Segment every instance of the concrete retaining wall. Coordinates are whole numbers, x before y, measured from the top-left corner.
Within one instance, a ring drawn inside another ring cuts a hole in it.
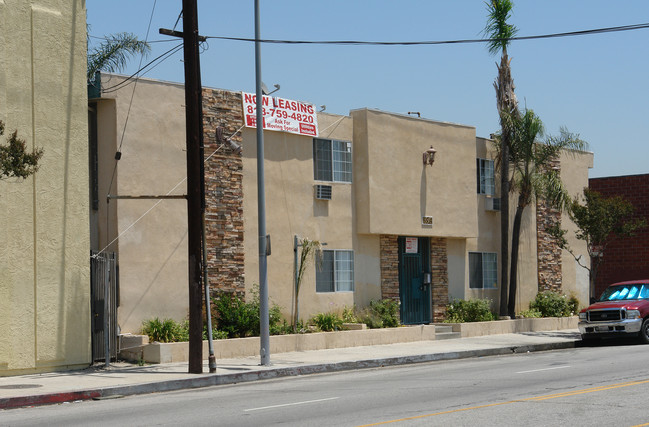
[[[428,340],[435,340],[435,325],[418,325],[413,326],[394,328],[349,330],[344,331],[270,336],[270,354],[289,352],[387,344]],[[172,343],[162,343],[155,342],[120,350],[120,357],[126,360],[143,361],[150,363],[159,363],[182,362],[188,360],[188,342]],[[214,340],[214,350],[216,359],[256,356],[260,353],[259,337]],[[203,356],[206,360],[208,356],[208,341],[203,341]]]
[[[505,334],[531,332],[560,330],[571,329],[577,329],[578,319],[577,315],[572,317],[548,318],[529,318],[509,320],[503,320],[487,322],[457,323],[446,323],[443,325],[451,325],[453,332],[459,332],[463,338],[468,337],[481,336],[497,334]]]
[[[396,328],[372,329],[270,336],[270,354],[289,352],[388,344],[429,340],[436,340],[436,328],[442,327],[451,328],[453,332],[459,332],[462,337],[572,329],[577,329],[577,317],[562,318],[521,319],[457,324],[450,324],[405,326]],[[143,361],[150,363],[184,362],[188,360],[188,343],[154,343],[135,346],[120,350],[120,357],[126,360]],[[214,340],[215,359],[259,356],[259,337]],[[208,359],[208,342],[203,342],[203,358]]]

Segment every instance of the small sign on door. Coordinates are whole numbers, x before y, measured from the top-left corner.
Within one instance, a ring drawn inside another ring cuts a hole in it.
[[[414,237],[406,237],[405,242],[405,252],[408,253],[418,253],[418,238]]]

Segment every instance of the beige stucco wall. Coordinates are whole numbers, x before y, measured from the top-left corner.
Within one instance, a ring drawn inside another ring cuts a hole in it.
[[[592,152],[582,152],[568,151],[561,154],[561,178],[564,185],[571,197],[583,196],[583,189],[588,187],[588,170],[593,167],[594,156]],[[564,293],[568,295],[572,294],[578,298],[583,307],[589,304],[588,298],[589,292],[588,271],[577,264],[573,256],[565,250],[562,253],[562,265],[563,287]],[[575,253],[582,256],[581,261],[589,266],[589,260],[586,243],[575,238],[575,233],[578,229],[565,212],[562,216],[562,228],[568,230],[566,237],[569,245]]]
[[[485,252],[496,252],[500,256],[500,213],[486,210],[485,205],[486,196],[477,194],[478,201],[476,214],[478,227],[478,239],[449,240],[449,298],[491,298],[495,309],[500,298],[500,288],[491,290],[469,289],[468,252],[472,251]],[[529,302],[534,299],[538,291],[536,224],[536,208],[534,204],[525,209],[522,220],[517,281],[516,312],[529,309]],[[577,196],[588,184],[588,171],[593,165],[593,154],[588,152],[571,152],[563,152],[560,159],[561,165],[561,176],[565,186],[571,196]],[[588,276],[584,269],[576,266],[574,258],[564,250],[562,257],[562,270],[563,292],[568,295],[575,294],[583,304],[587,301],[588,289]],[[574,237],[575,226],[564,212],[562,219],[562,226],[570,231],[568,237],[570,246],[579,254],[586,254],[585,244]],[[495,159],[495,151],[489,139],[476,138],[476,158]],[[514,193],[510,195],[510,226],[513,224],[518,194]],[[500,196],[498,176],[496,174],[496,196]],[[498,262],[500,278],[500,258]]]
[[[100,220],[100,249],[119,250],[120,280],[120,306],[118,312],[118,322],[122,332],[139,333],[143,321],[156,317],[164,318],[169,317],[179,321],[186,319],[188,312],[187,231],[186,200],[135,200],[113,199],[107,204],[107,194],[123,196],[162,195],[181,195],[186,193],[184,85],[141,79],[136,83],[127,84],[114,91],[108,89],[123,81],[126,77],[113,75],[102,75],[102,86],[106,91],[98,105],[101,113],[98,125],[99,149],[104,161],[100,162],[99,197],[103,212],[108,206],[110,214]],[[115,149],[122,153],[113,178]],[[110,247],[105,247],[117,234],[120,239]],[[135,94],[128,114],[133,89]]]
[[[294,261],[293,241],[295,235],[328,244],[325,249],[355,250],[355,266],[365,255],[358,251],[359,243],[354,237],[353,208],[354,186],[349,183],[321,182],[332,186],[332,201],[323,201],[314,199],[313,138],[280,132],[264,131],[266,220],[266,228],[271,237],[272,253],[268,260],[268,283],[270,300],[282,308],[283,313],[288,317],[292,313]],[[257,179],[257,162],[256,129],[244,128],[243,133],[243,149],[244,235],[246,283],[247,291],[259,283]],[[304,275],[299,297],[299,308],[300,318],[305,319],[316,313],[354,305],[354,292],[315,293],[315,268],[312,262]],[[319,137],[352,141],[352,121],[350,117],[318,113]],[[375,295],[368,287],[380,285],[374,271],[373,278],[365,278],[362,269],[355,272],[356,283],[362,283],[358,290],[363,295]],[[378,255],[378,240],[368,250]],[[363,241],[361,247],[367,247],[367,241]]]
[[[92,101],[89,106],[90,114],[95,113],[97,124],[97,157],[98,161],[97,168],[97,196],[98,202],[96,211],[91,205],[90,216],[91,249],[96,252],[103,250],[118,251],[119,241],[115,239],[117,235],[117,203],[107,204],[107,196],[110,192],[108,188],[111,184],[116,163],[115,156],[117,149],[117,134],[116,103],[114,99],[97,99]]]
[[[447,237],[477,237],[475,178],[475,128],[467,126],[438,122],[374,110],[363,109],[353,111],[355,151],[354,156],[356,183],[357,228],[359,233]],[[422,154],[432,145],[437,151],[435,163],[432,167],[423,165]],[[433,216],[433,227],[422,225],[422,216]]]
[[[293,296],[293,236],[318,240],[327,244],[326,249],[354,249],[355,292],[315,293],[315,271],[313,262],[305,273],[300,294],[300,317],[305,320],[313,314],[354,305],[363,306],[380,297],[380,234],[447,237],[449,296],[456,298],[491,298],[498,302],[500,289],[478,290],[469,288],[468,253],[472,251],[499,253],[500,249],[500,213],[485,210],[485,196],[476,194],[476,157],[494,158],[489,140],[476,137],[474,127],[443,123],[373,110],[355,110],[348,116],[318,113],[319,137],[352,141],[353,183],[324,183],[333,187],[332,201],[319,201],[314,196],[313,141],[311,137],[268,131],[264,132],[265,162],[266,228],[271,237],[272,253],[268,259],[269,296],[287,317],[291,315]],[[121,234],[119,241],[121,292],[119,322],[123,332],[138,332],[142,321],[157,316],[183,320],[187,317],[186,204],[183,200],[165,200],[152,209],[157,202],[137,200],[112,200],[109,207],[117,210],[99,221],[101,229],[104,221],[108,230],[101,231],[102,248],[117,231]],[[128,125],[123,129],[134,84],[106,94],[97,107],[105,112],[99,124],[100,146],[105,158],[112,159],[123,138],[122,153],[111,194],[128,195],[165,194],[185,178],[183,85],[141,79],[137,85]],[[259,282],[256,130],[243,127],[242,134],[245,282],[247,296]],[[521,234],[517,310],[525,309],[537,291],[536,232],[535,207],[529,206],[524,214]],[[586,185],[588,159],[575,164],[562,162],[575,178],[569,178],[571,185]],[[100,203],[105,203],[107,185],[101,181],[111,181],[114,160],[100,172]],[[432,145],[438,151],[434,166],[422,166],[422,153]],[[104,88],[117,84],[125,77],[104,75]],[[421,225],[423,215],[433,215],[433,227]],[[512,224],[516,199],[512,194],[510,215]],[[185,194],[184,182],[172,193]],[[564,258],[564,272],[572,274]]]
[[[40,147],[44,152],[38,173],[24,181],[12,179],[0,181],[0,322],[0,375],[74,367],[90,364],[90,310],[88,199],[88,179],[86,67],[86,45],[85,0],[57,0],[23,1],[0,1],[0,119],[5,121],[7,134],[16,130],[29,148]]]
[[[489,140],[482,138],[475,138],[474,174],[473,179],[474,186],[472,193],[477,200],[475,213],[476,215],[478,234],[477,238],[467,239],[463,254],[458,252],[457,256],[464,255],[463,261],[462,280],[464,294],[462,294],[456,285],[452,297],[466,299],[479,299],[488,298],[492,300],[495,306],[498,302],[500,297],[500,287],[493,289],[473,289],[469,287],[469,252],[493,252],[498,254],[498,269],[500,273],[500,212],[486,209],[488,196],[481,194],[477,194],[477,173],[475,169],[475,158],[494,160],[496,156],[493,145]],[[500,197],[497,172],[496,175],[496,194],[492,197]],[[449,272],[449,280],[451,280],[451,272]]]

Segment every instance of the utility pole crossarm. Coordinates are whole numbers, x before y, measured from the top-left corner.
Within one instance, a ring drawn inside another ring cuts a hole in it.
[[[184,38],[184,33],[179,31],[162,28],[159,28],[159,33],[163,35],[167,35],[180,38]],[[201,42],[205,42],[207,39],[207,37],[198,35],[198,41]]]

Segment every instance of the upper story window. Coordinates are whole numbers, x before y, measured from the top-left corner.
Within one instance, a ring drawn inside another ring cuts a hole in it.
[[[352,182],[352,163],[351,142],[314,138],[313,153],[314,151],[314,180],[340,182]]]
[[[498,279],[497,262],[497,254],[489,252],[469,252],[469,288],[490,289],[497,288]]]
[[[345,292],[354,291],[354,252],[351,250],[322,250],[322,262],[316,269],[316,292]]]
[[[480,194],[491,195],[492,197],[495,193],[495,184],[494,161],[492,160],[477,158],[477,193]]]

